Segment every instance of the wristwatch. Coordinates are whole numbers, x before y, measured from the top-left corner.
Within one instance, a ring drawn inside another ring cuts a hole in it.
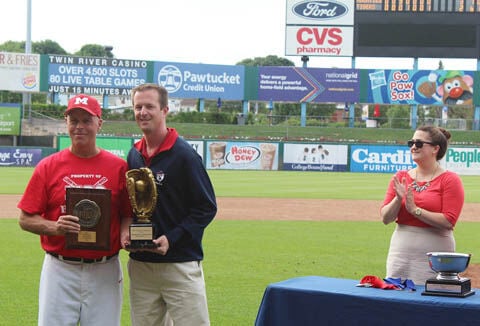
[[[416,217],[420,217],[422,213],[422,209],[418,207],[417,207],[414,212],[414,213]]]

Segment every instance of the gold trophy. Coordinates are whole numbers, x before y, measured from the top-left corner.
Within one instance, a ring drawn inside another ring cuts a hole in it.
[[[151,241],[154,239],[154,227],[151,221],[151,217],[156,207],[157,195],[157,190],[154,177],[152,172],[149,168],[134,169],[127,171],[126,176],[127,189],[129,197],[134,213],[136,217],[135,222],[130,225],[130,244],[127,248],[133,249],[154,248],[157,246]]]

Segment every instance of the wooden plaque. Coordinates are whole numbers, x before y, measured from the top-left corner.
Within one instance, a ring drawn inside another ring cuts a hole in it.
[[[87,188],[80,188],[68,187],[66,190],[66,214],[79,216],[81,228],[79,234],[66,233],[66,249],[77,249],[100,250],[106,251],[110,250],[110,222],[111,216],[110,212],[111,204],[111,191],[107,189]]]

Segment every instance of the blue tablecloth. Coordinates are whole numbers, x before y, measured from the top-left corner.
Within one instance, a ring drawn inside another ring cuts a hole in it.
[[[277,326],[288,325],[292,326],[323,325],[419,325],[426,326],[455,325],[480,325],[480,297],[478,289],[474,295],[465,298],[432,296],[423,296],[424,286],[417,286],[417,291],[399,290],[386,290],[375,288],[356,287],[360,280],[341,279],[313,276],[306,276],[287,280],[269,285],[265,291],[256,319],[255,326]]]

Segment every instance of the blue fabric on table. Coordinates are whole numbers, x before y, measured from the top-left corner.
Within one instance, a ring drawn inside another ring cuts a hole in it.
[[[255,323],[256,326],[273,326],[346,325],[391,326],[457,325],[480,325],[480,295],[473,295],[465,298],[434,296],[426,296],[421,294],[425,286],[417,286],[417,291],[391,291],[370,287],[357,287],[359,280],[333,278],[314,276],[306,276],[291,279],[269,285],[265,290]]]
[[[405,279],[403,282],[401,278],[393,278],[389,277],[391,278],[384,278],[384,281],[387,283],[394,285],[399,288],[403,290],[404,289],[415,291],[416,289],[416,287],[413,281],[409,279]]]

